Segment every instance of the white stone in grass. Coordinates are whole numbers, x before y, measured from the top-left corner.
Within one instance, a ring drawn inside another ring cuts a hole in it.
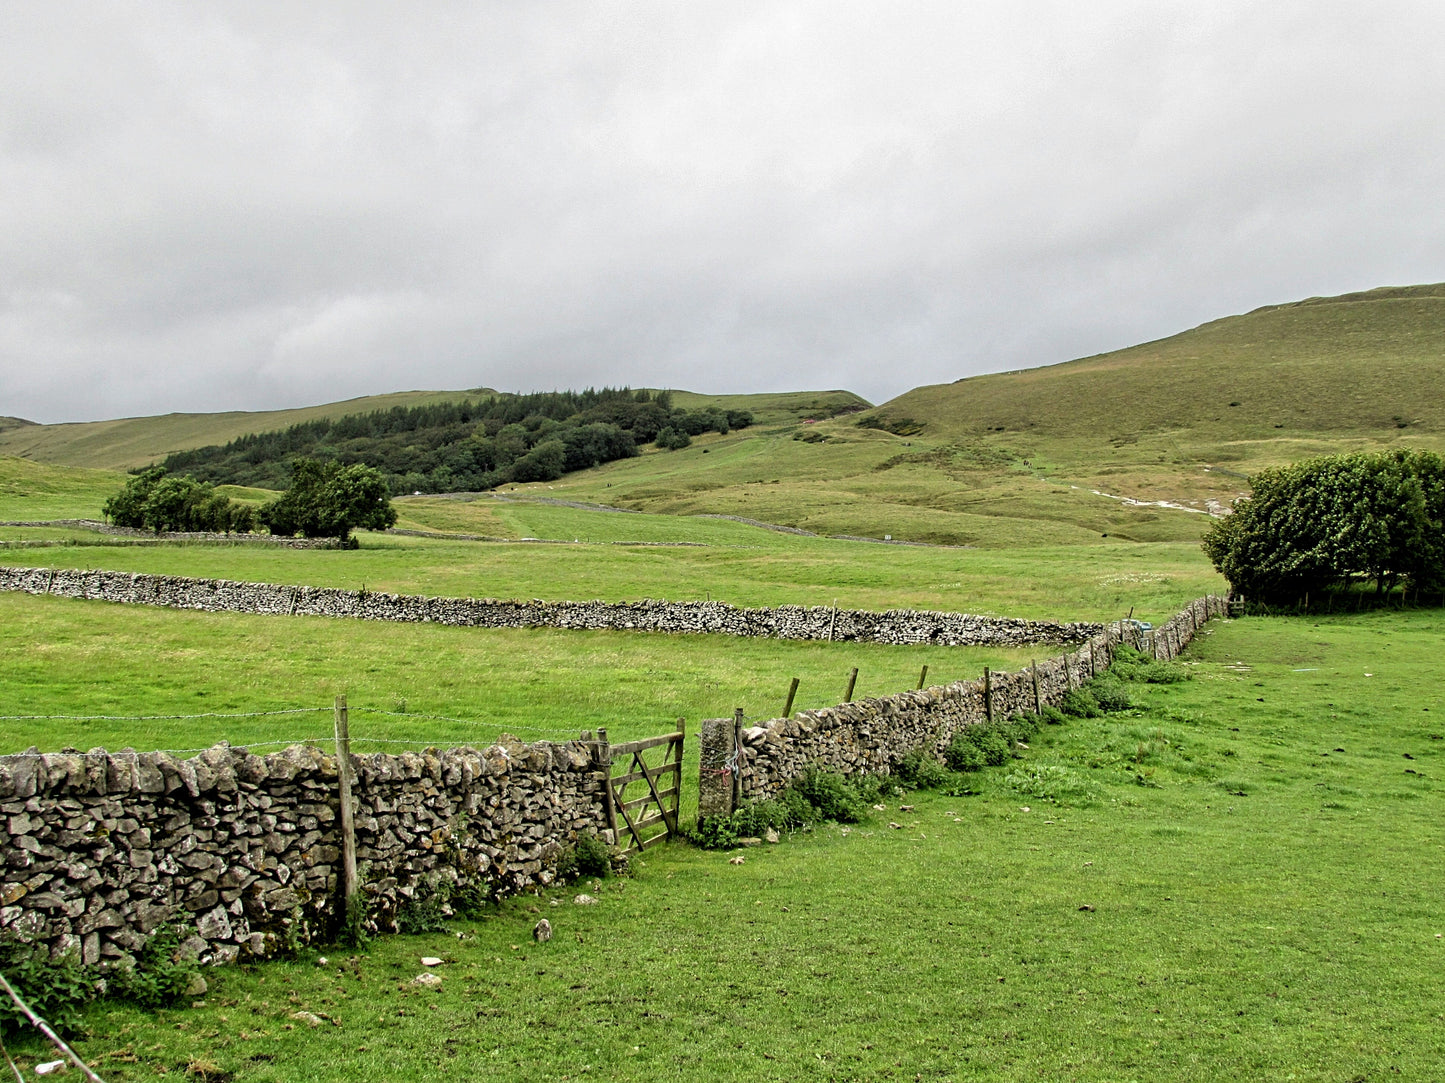
[[[443,961],[441,958],[437,957],[428,956],[426,957],[421,957],[420,962],[422,966],[433,967],[442,965]]]
[[[412,979],[410,984],[428,987],[439,987],[442,983],[442,978],[438,975],[429,971],[421,974]]]
[[[599,902],[595,897],[584,893],[576,896],[573,901],[574,905],[584,906],[591,905],[595,905]]]
[[[323,1020],[317,1015],[308,1011],[298,1011],[291,1014],[290,1018],[303,1022],[309,1027],[314,1028],[319,1027]]]
[[[66,1061],[62,1060],[56,1060],[38,1064],[34,1066],[34,1073],[38,1076],[48,1075],[65,1071],[67,1067]]]
[[[775,829],[769,828],[764,837],[765,842],[772,844],[776,844],[780,842],[780,835]]]

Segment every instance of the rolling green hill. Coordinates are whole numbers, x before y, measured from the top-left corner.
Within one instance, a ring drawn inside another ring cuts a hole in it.
[[[834,534],[986,546],[1077,544],[1102,540],[1190,541],[1202,534],[1208,515],[1247,489],[1247,476],[1263,467],[1316,454],[1410,444],[1445,450],[1445,284],[1390,288],[1274,306],[1208,323],[1169,338],[1058,365],[917,388],[876,408],[845,391],[715,397],[674,391],[676,406],[751,410],[757,422],[745,431],[700,437],[685,451],[656,451],[518,490],[538,495],[668,514],[725,514]],[[313,417],[462,397],[464,392],[413,392],[270,414],[183,415],[64,426],[24,425],[0,432],[0,452],[49,462],[122,468],[153,460],[176,448],[199,446]],[[445,529],[468,530],[468,505],[451,505]],[[478,504],[476,533],[495,528]]]
[[[1145,541],[1197,539],[1207,522],[1206,508],[1222,506],[1247,489],[1246,477],[1262,467],[1322,453],[1410,444],[1445,449],[1445,284],[1385,289],[1274,306],[1211,322],[1170,338],[1063,364],[918,388],[861,415],[714,440],[665,458],[645,457],[556,483],[555,490],[644,510],[726,512],[820,531],[982,545],[1048,544],[1099,540],[1102,535]]]

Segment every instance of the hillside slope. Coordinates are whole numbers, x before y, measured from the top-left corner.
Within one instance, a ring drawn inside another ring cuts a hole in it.
[[[454,400],[485,393],[486,389],[471,391],[408,391],[353,399],[291,410],[211,413],[176,413],[146,417],[45,425],[27,424],[7,429],[0,425],[0,453],[58,465],[120,470],[147,465],[177,451],[223,442],[254,432],[277,429],[312,420],[364,412]]]
[[[490,388],[454,391],[410,391],[363,397],[297,409],[259,412],[187,413],[87,422],[42,425],[20,419],[0,418],[0,453],[58,465],[124,470],[157,462],[173,453],[227,442],[249,434],[279,430],[309,421],[468,399],[497,393]],[[761,424],[786,423],[813,416],[829,417],[839,413],[866,409],[872,404],[848,391],[728,395],[710,395],[674,390],[673,401],[689,410],[713,407],[750,410]]]
[[[1166,339],[1063,364],[918,388],[861,415],[724,439],[710,447],[620,464],[558,485],[585,499],[602,499],[644,510],[725,512],[827,532],[985,545],[1090,541],[1105,535],[1143,540],[1185,540],[1197,537],[1207,523],[1206,509],[1218,510],[1247,489],[1246,477],[1263,467],[1316,454],[1407,444],[1445,450],[1445,284],[1384,289],[1268,307],[1211,322]]]

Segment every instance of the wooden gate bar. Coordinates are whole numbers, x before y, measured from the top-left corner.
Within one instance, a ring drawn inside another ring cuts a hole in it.
[[[625,853],[632,850],[642,851],[678,833],[681,790],[681,772],[686,733],[685,720],[679,719],[677,729],[672,733],[604,747],[608,756],[602,766],[604,771],[606,809],[614,829],[615,844]],[[663,748],[663,761],[653,767],[646,762],[644,753],[655,748]],[[647,792],[630,800],[626,795],[627,787],[638,782],[646,783]],[[612,769],[619,761],[627,767],[623,774],[613,776]],[[648,837],[646,831],[660,825],[663,831]]]

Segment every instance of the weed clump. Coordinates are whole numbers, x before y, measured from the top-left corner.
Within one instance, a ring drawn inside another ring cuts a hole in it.
[[[1109,713],[1127,710],[1133,705],[1128,689],[1122,679],[1107,672],[1093,679],[1087,686],[1100,710],[1105,713]]]
[[[945,762],[952,771],[974,771],[986,766],[1000,766],[1008,759],[1014,742],[1007,723],[996,723],[979,726],[966,726],[956,733],[944,753]]]
[[[1110,672],[1123,680],[1155,684],[1177,683],[1189,680],[1191,675],[1188,669],[1179,663],[1156,660],[1125,643],[1116,648]]]
[[[184,951],[181,944],[180,930],[174,927],[161,927],[155,931],[135,954],[134,962],[121,964],[112,973],[111,986],[116,994],[145,1008],[154,1010],[175,1004],[188,994],[198,972],[198,962]]]
[[[724,849],[733,847],[742,839],[763,837],[769,830],[780,831],[797,830],[818,822],[831,820],[842,823],[857,823],[866,818],[869,806],[896,788],[890,779],[871,775],[847,776],[814,768],[806,772],[775,799],[749,802],[726,816],[712,816],[702,820],[686,835],[694,844],[706,849]]]
[[[86,975],[77,953],[72,951],[53,958],[45,944],[13,936],[0,941],[0,970],[32,1008],[63,1034],[73,1033],[78,1027],[80,1008],[97,994],[96,982]],[[28,1026],[28,1020],[8,997],[0,998],[0,1033],[7,1033]]]
[[[1041,801],[1056,803],[1076,803],[1087,802],[1097,796],[1097,788],[1087,777],[1067,767],[1055,765],[1034,765],[1009,774],[1005,781],[1016,793]]]
[[[926,749],[920,748],[908,753],[893,765],[893,775],[902,786],[915,789],[935,789],[947,783],[950,777],[950,771]]]

